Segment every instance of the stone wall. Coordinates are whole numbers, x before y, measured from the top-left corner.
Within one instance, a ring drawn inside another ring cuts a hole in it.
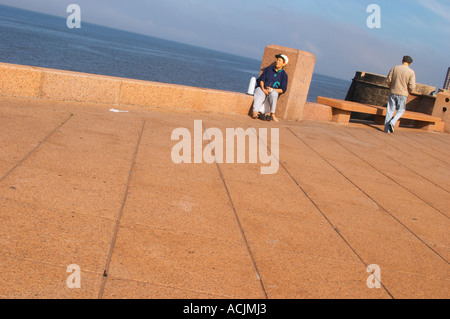
[[[178,85],[75,72],[12,64],[0,63],[0,96],[9,96],[59,101],[84,102],[108,104],[112,106],[131,106],[154,107],[247,115],[250,111],[253,103],[253,96],[248,94]],[[266,48],[261,66],[261,71],[275,61],[275,55],[282,53],[289,56],[289,63],[286,68],[289,78],[288,91],[280,97],[277,109],[277,115],[286,120],[302,120],[306,101],[315,64],[315,57],[311,53],[275,45],[271,45]],[[308,108],[313,114],[307,118],[313,117],[317,113],[313,108]]]
[[[346,100],[356,102],[386,107],[389,96],[389,88],[387,84],[387,76],[364,72],[358,71],[353,79],[352,84],[346,96]],[[431,115],[434,104],[435,98],[431,93],[436,91],[435,87],[430,86],[418,83],[416,83],[416,89],[409,95],[407,105],[407,110],[424,113]]]
[[[146,81],[58,70],[4,63],[0,63],[0,96],[8,96],[46,100],[97,103],[108,104],[112,106],[128,106],[159,107],[163,108],[238,114],[247,115],[253,102],[253,97],[247,94],[177,85]]]
[[[386,82],[386,76],[369,73],[358,71],[355,76],[350,87],[345,100],[366,104],[369,104],[379,106],[386,106],[389,95],[389,89]]]
[[[389,88],[387,84],[387,76],[358,71],[353,80],[346,97],[346,100],[371,105],[386,107],[389,96]],[[436,96],[430,94],[435,92],[437,88],[419,83],[416,83],[415,89],[408,97],[406,108],[409,111],[422,113],[432,115],[435,106]],[[370,115],[354,113],[351,118],[366,120],[372,120],[375,118]],[[416,122],[407,120],[402,120],[402,126],[414,126]]]

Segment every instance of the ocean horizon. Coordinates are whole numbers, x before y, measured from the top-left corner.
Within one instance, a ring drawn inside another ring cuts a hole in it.
[[[187,44],[84,22],[79,29],[68,29],[65,18],[8,6],[0,5],[0,62],[33,66],[118,77],[213,89],[243,93],[247,93],[251,78],[259,76],[261,61],[259,60]],[[315,73],[314,72],[308,96],[308,102],[315,102],[318,96],[323,96],[344,99],[352,81],[349,81]]]

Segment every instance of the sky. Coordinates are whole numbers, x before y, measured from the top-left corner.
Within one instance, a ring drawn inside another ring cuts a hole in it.
[[[70,4],[78,4],[81,9],[81,22],[87,22],[189,44],[261,60],[266,46],[273,44],[310,52],[316,56],[315,72],[351,81],[357,71],[387,75],[391,67],[400,64],[404,55],[409,55],[415,60],[411,66],[416,73],[416,82],[442,88],[450,63],[450,0],[234,0],[54,0],[0,0],[0,4],[8,5],[67,18],[70,14],[66,10]],[[372,20],[376,11],[367,11],[370,4],[379,5],[379,20]],[[369,28],[368,21],[379,22],[379,27]]]

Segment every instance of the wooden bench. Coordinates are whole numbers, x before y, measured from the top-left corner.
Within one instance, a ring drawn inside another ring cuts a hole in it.
[[[338,123],[344,124],[345,123],[349,123],[352,112],[354,112],[375,115],[377,125],[378,124],[384,124],[384,120],[386,115],[386,108],[378,106],[330,98],[318,96],[317,103],[323,104],[332,107],[332,121]],[[445,124],[440,118],[417,112],[405,111],[405,112],[401,119],[396,124],[397,128],[402,120],[411,120],[415,121],[414,127],[417,127],[425,130],[442,132],[444,130]]]

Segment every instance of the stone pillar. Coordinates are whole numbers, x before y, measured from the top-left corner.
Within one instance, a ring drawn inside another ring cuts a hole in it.
[[[444,131],[448,133],[450,133],[450,91],[448,90],[439,90],[434,107],[433,111],[432,116],[436,117],[441,118],[445,125]]]
[[[289,62],[285,69],[285,70],[288,75],[288,87],[286,93],[282,94],[278,101],[276,113],[277,117],[286,120],[293,120],[298,121],[302,120],[304,108],[306,103],[316,60],[315,56],[311,53],[295,49],[274,45],[270,45],[265,48],[264,56],[261,65],[261,72],[267,67],[275,64],[275,55],[280,54],[284,54],[289,58]]]

